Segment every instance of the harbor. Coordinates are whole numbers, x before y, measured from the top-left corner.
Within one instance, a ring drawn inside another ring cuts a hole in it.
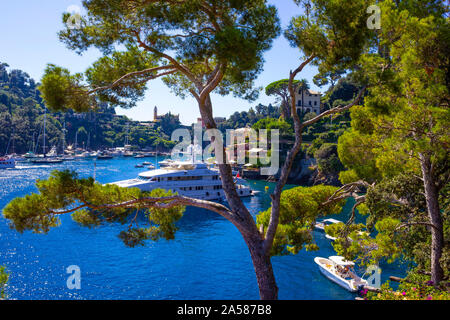
[[[258,299],[258,293],[247,248],[240,235],[229,222],[214,213],[195,208],[187,208],[185,215],[177,225],[178,229],[176,240],[149,243],[144,247],[126,248],[117,236],[122,227],[118,225],[109,225],[91,229],[82,228],[67,215],[62,217],[62,225],[45,236],[28,233],[21,235],[9,228],[5,218],[0,218],[0,260],[11,272],[9,290],[11,299],[107,299],[113,296],[118,299],[201,299],[205,297],[212,299]],[[147,169],[135,168],[136,164],[142,163],[142,159],[119,157],[108,161],[97,161],[93,159],[76,160],[50,165],[38,165],[25,162],[19,163],[15,169],[0,170],[0,207],[4,206],[13,199],[35,191],[35,180],[48,178],[52,170],[75,170],[82,177],[95,176],[99,183],[110,183],[120,180],[133,179]],[[316,256],[326,257],[337,255],[322,231],[316,230],[314,236],[320,248],[318,252],[302,251],[294,256],[273,257],[274,270],[280,289],[280,299],[331,299],[352,300],[358,297],[357,293],[351,293],[323,276],[314,262]],[[247,180],[253,191],[259,191],[255,196],[242,199],[253,216],[270,207],[270,196],[275,184],[262,181]],[[68,290],[65,284],[67,279],[66,268],[72,265],[79,265],[82,271],[83,285],[81,292]],[[394,264],[382,266],[382,281],[386,281],[392,275],[403,277],[405,267]],[[349,201],[342,213],[332,217],[342,221],[349,217],[352,205]],[[156,158],[150,157],[145,160],[156,165]],[[165,159],[159,156],[159,163]]]

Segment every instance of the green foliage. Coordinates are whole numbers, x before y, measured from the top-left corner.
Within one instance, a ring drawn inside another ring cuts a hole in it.
[[[91,66],[86,72],[86,79],[91,87],[103,87],[111,84],[111,79],[118,79],[127,74],[151,68],[156,66],[156,59],[152,54],[140,50],[136,47],[129,47],[127,51],[114,51],[111,55],[102,57]],[[97,95],[100,101],[110,103],[115,106],[126,108],[134,107],[137,101],[144,99],[146,87],[146,81],[148,74],[144,73],[137,76],[125,86],[116,86],[102,91]]]
[[[443,17],[436,16],[432,6],[423,10],[419,18],[406,11],[400,11],[392,1],[385,1],[381,3],[383,29],[379,36],[380,44],[391,53],[388,58],[380,53],[368,53],[362,56],[361,61],[362,67],[371,85],[370,93],[365,99],[364,108],[358,107],[352,110],[352,131],[343,137],[339,144],[341,161],[350,169],[355,170],[359,177],[371,181],[379,180],[383,177],[389,178],[406,171],[420,175],[419,154],[431,154],[433,161],[440,162],[448,152],[449,109],[445,101],[449,98],[447,77],[450,63],[448,57],[448,39],[450,32],[448,21]],[[367,163],[367,169],[360,168],[363,163]]]
[[[365,48],[368,40],[373,31],[369,30],[366,25],[367,17],[366,10],[373,3],[368,0],[349,1],[341,0],[328,1],[324,0],[311,0],[312,10],[309,11],[309,15],[303,15],[292,19],[291,23],[285,33],[285,35],[293,47],[299,48],[307,56],[316,55],[320,63],[319,70],[320,74],[324,75],[328,72],[334,72],[352,67],[352,63],[357,60]]]
[[[356,174],[358,178],[370,182],[378,180],[380,176],[380,173],[376,165],[376,155],[372,147],[376,144],[376,138],[368,135],[359,134],[352,128],[351,130],[344,133],[338,140],[338,150],[339,158],[346,168],[350,169]]]
[[[308,250],[317,250],[317,246],[314,242],[312,232],[315,222],[318,217],[340,212],[346,201],[341,201],[327,205],[323,205],[328,199],[337,189],[331,186],[320,185],[312,187],[297,187],[282,192],[280,207],[280,219],[272,250],[270,255],[278,255],[297,254],[304,246]],[[257,216],[257,224],[259,228],[262,224],[266,230],[269,224],[272,207]]]
[[[79,112],[85,112],[94,109],[93,102],[94,102],[88,95],[86,89],[82,86],[83,75],[79,73],[71,75],[69,70],[52,64],[49,64],[45,70],[44,75],[41,81],[42,83],[38,89],[42,92],[42,97],[47,107],[53,111],[61,111],[69,109]]]
[[[343,166],[338,157],[337,150],[337,145],[329,143],[324,143],[314,154],[315,159],[317,160],[318,166],[321,172],[325,174],[336,174],[343,170]]]
[[[138,1],[129,2],[125,6],[121,0],[89,0],[82,3],[87,13],[81,20],[81,28],[76,30],[66,29],[59,33],[60,40],[71,49],[81,53],[94,46],[103,52],[103,56],[87,70],[84,84],[92,88],[109,87],[99,91],[97,96],[100,100],[124,107],[133,107],[137,101],[143,97],[147,82],[155,77],[155,72],[136,73],[111,87],[115,81],[131,72],[142,71],[151,67],[173,65],[178,70],[164,76],[163,80],[174,92],[182,97],[194,91],[209,78],[214,76],[214,70],[218,65],[223,71],[223,76],[216,89],[216,93],[223,95],[231,94],[253,100],[259,94],[253,87],[253,82],[262,69],[264,52],[270,48],[272,41],[280,32],[279,22],[275,8],[262,0],[249,0],[243,1],[225,0],[210,2],[202,0],[195,0],[188,3],[178,2],[171,3]],[[80,96],[63,98],[59,107],[68,109],[74,106],[68,99],[80,99],[83,103],[86,98],[84,87],[75,76],[65,73],[60,80],[65,87],[58,91],[52,85],[46,90],[44,81],[42,91],[47,93],[45,100],[52,101],[69,88],[76,88]],[[45,74],[44,79],[55,76],[50,72]],[[63,22],[67,21],[70,15],[64,14]],[[126,51],[120,52],[116,49],[125,47]]]
[[[358,212],[366,216],[366,223],[364,224],[346,226],[339,224],[325,228],[327,233],[338,238],[333,245],[334,249],[341,255],[345,256],[349,259],[360,259],[363,263],[372,264],[381,261],[392,263],[397,259],[401,258],[412,263],[421,270],[430,270],[430,254],[431,236],[428,226],[420,223],[427,222],[427,216],[425,200],[423,193],[423,185],[420,179],[406,175],[400,175],[394,178],[386,179],[369,188],[366,195],[365,204],[358,206]],[[447,266],[449,262],[450,245],[445,241],[441,261],[442,265]],[[442,212],[444,224],[444,240],[450,236],[448,212]],[[447,275],[449,268],[444,268]],[[445,197],[444,193],[440,194]]]
[[[339,139],[338,153],[342,162],[348,170],[340,174],[343,183],[361,180],[376,184],[368,189],[366,196],[367,229],[376,231],[376,236],[365,245],[372,243],[374,250],[367,254],[353,242],[349,247],[338,241],[335,247],[342,253],[349,252],[350,256],[358,255],[369,260],[385,259],[389,262],[401,257],[413,262],[421,270],[430,270],[431,253],[431,236],[430,227],[426,225],[430,220],[424,196],[423,167],[428,160],[432,173],[427,177],[435,187],[443,228],[444,240],[440,262],[442,266],[449,266],[448,223],[448,204],[444,199],[448,198],[448,164],[448,155],[450,118],[448,105],[449,95],[448,77],[450,66],[448,41],[450,33],[448,17],[443,14],[444,8],[432,0],[426,5],[417,1],[380,1],[381,14],[383,28],[378,33],[377,48],[362,55],[359,68],[370,87],[363,105],[351,109],[352,128]],[[443,272],[448,274],[448,268]]]
[[[6,297],[6,291],[5,293],[6,286],[8,282],[9,276],[7,272],[6,273],[6,268],[2,266],[0,266],[0,300],[5,299]]]
[[[450,294],[444,286],[438,287],[434,286],[429,276],[412,271],[407,276],[399,285],[397,290],[391,289],[389,281],[381,286],[382,293],[364,292],[365,300],[450,300]]]
[[[65,146],[74,146],[77,140],[77,146],[92,150],[114,147],[124,146],[126,137],[127,128],[129,128],[129,143],[139,148],[153,148],[158,140],[159,151],[166,151],[175,146],[173,142],[169,141],[171,132],[181,126],[179,119],[170,113],[162,116],[160,121],[152,128],[140,125],[138,121],[133,121],[124,116],[116,116],[113,108],[105,103],[99,103],[97,110],[84,113],[75,113],[71,110],[64,112],[47,112],[46,131],[46,145],[58,147],[58,152],[62,152],[64,139],[65,138]],[[9,153],[16,153],[21,154],[31,151],[38,153],[42,152],[44,109],[41,105],[42,99],[33,79],[21,71],[17,70],[8,71],[5,64],[0,66],[0,154],[4,153],[9,142]],[[65,137],[63,129],[65,123]]]
[[[225,133],[227,129],[235,129],[244,128],[248,126],[252,126],[261,120],[267,118],[271,118],[278,119],[280,116],[280,109],[271,105],[271,103],[267,106],[260,104],[253,108],[248,111],[238,112],[233,113],[225,122],[218,124],[218,129]]]
[[[286,119],[291,115],[290,98],[289,100],[290,95],[288,87],[289,83],[289,79],[283,79],[271,83],[265,88],[265,92],[267,96],[271,96],[275,95],[278,101],[282,103],[280,107],[282,112],[281,113],[283,118]],[[295,79],[293,82],[294,86],[298,85],[299,81]]]
[[[144,240],[150,239],[155,241],[162,238],[169,240],[173,239],[177,229],[175,224],[183,215],[185,208],[181,206],[177,206],[165,208],[155,208],[155,204],[167,204],[175,194],[171,192],[158,189],[148,192],[143,192],[135,188],[131,189],[123,188],[113,185],[102,185],[94,182],[92,178],[78,180],[77,173],[68,171],[54,171],[48,180],[38,180],[37,187],[39,192],[21,198],[17,198],[10,202],[3,210],[3,216],[11,222],[11,227],[22,233],[26,231],[32,231],[36,233],[48,233],[50,228],[57,227],[60,223],[59,216],[65,213],[73,212],[72,219],[83,226],[94,227],[107,223],[114,223],[129,224],[128,229],[120,234],[120,238],[129,246],[142,245]],[[144,215],[147,219],[147,227],[138,227],[138,215]]]
[[[292,137],[294,133],[293,128],[291,124],[282,119],[264,118],[255,123],[252,128],[256,130],[267,129],[269,132],[274,129],[278,129],[280,132],[280,136],[284,137],[288,136]]]

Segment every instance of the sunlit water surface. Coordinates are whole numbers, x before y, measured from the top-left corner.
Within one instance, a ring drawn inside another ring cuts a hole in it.
[[[72,221],[70,216],[63,216],[61,226],[51,230],[47,235],[38,235],[30,233],[20,234],[9,228],[7,221],[0,215],[0,265],[6,266],[10,276],[8,295],[11,299],[231,299],[258,299],[259,295],[253,268],[247,248],[239,233],[231,223],[216,214],[200,209],[188,208],[178,225],[179,230],[174,241],[148,242],[145,247],[127,248],[117,236],[125,227],[119,225],[107,225],[93,229],[83,228]],[[313,259],[317,256],[327,257],[335,254],[329,240],[320,232],[313,232],[320,249],[317,253],[304,250],[295,256],[273,257],[273,264],[279,289],[279,299],[352,299],[356,296],[332,283],[321,275]],[[46,179],[52,170],[74,169],[81,177],[93,176],[94,172],[94,161],[87,160],[48,166],[22,163],[14,170],[0,170],[0,209],[13,199],[36,191],[35,179]],[[96,178],[103,183],[133,178],[146,169],[135,169],[135,165],[143,159],[115,159],[107,161],[97,161]],[[270,206],[270,199],[265,190],[266,185],[273,189],[273,184],[260,181],[249,181],[253,189],[261,191],[257,196],[245,199],[245,204],[254,215]],[[75,264],[81,268],[81,290],[68,290],[66,268]],[[383,266],[382,280],[386,280],[389,275],[403,275],[401,266]],[[341,214],[334,216],[343,220],[349,217],[350,202]]]

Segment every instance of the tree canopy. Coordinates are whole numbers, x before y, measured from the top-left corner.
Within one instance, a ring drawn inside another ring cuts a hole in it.
[[[223,95],[231,94],[252,99],[258,96],[252,85],[263,64],[263,52],[270,48],[272,39],[276,37],[280,31],[276,9],[262,0],[234,1],[152,1],[88,0],[83,3],[88,15],[83,16],[80,29],[67,29],[60,32],[60,39],[71,49],[81,53],[92,47],[100,49],[104,55],[88,69],[85,75],[79,74],[71,75],[67,69],[51,65],[47,69],[42,81],[41,89],[44,99],[50,108],[57,110],[70,108],[84,111],[93,108],[97,99],[124,107],[132,107],[138,101],[143,98],[148,80],[163,76],[164,82],[178,95],[194,94],[203,99],[210,86],[218,87],[216,92]],[[64,23],[70,17],[67,13],[64,17]],[[95,99],[91,96],[97,92]]]
[[[448,104],[449,97],[449,52],[448,41],[450,34],[448,20],[433,2],[419,12],[403,2],[399,5],[391,1],[383,1],[381,5],[383,27],[379,34],[379,51],[365,53],[361,58],[361,68],[371,87],[363,105],[351,110],[352,128],[339,139],[339,157],[348,170],[341,173],[341,182],[350,184],[363,180],[370,183],[359,191],[366,192],[366,199],[360,202],[369,216],[369,225],[378,231],[375,242],[378,249],[370,252],[370,258],[377,260],[387,257],[390,261],[405,254],[422,268],[430,270],[435,285],[444,278],[444,266],[448,265],[449,250],[448,231],[448,181],[450,175],[448,165],[450,116]],[[353,242],[348,249],[354,254],[365,247]],[[348,244],[344,239],[335,246],[343,253]]]

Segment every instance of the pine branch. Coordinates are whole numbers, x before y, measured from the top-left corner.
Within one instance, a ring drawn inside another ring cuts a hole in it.
[[[170,74],[171,74],[177,71],[173,65],[169,65],[167,66],[162,66],[150,68],[144,70],[131,72],[122,76],[122,77],[115,81],[111,84],[106,86],[95,88],[89,91],[88,90],[88,94],[92,94],[97,92],[106,90],[111,89],[118,86],[122,84],[123,81],[129,78],[131,78],[135,76],[142,75],[163,70],[172,69],[168,71],[160,74],[152,75],[146,78],[144,82],[163,76]]]

